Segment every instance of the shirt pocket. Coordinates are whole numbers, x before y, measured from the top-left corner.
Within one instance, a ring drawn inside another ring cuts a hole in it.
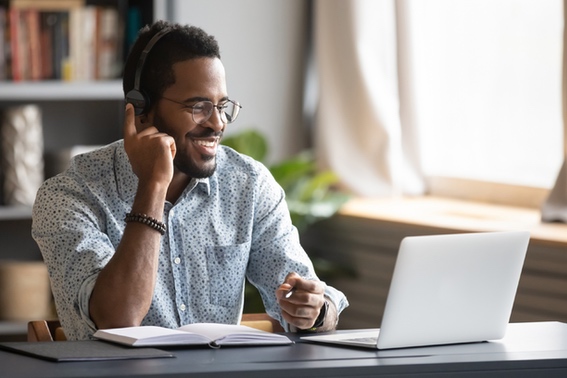
[[[207,258],[207,267],[209,276],[210,300],[212,304],[227,307],[233,307],[240,304],[248,261],[250,246],[250,242],[241,244],[225,246],[214,246],[206,248]]]

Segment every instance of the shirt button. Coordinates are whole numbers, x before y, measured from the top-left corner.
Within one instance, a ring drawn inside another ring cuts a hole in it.
[[[179,307],[181,311],[185,311],[186,310],[186,306],[185,304],[181,304]]]
[[[181,260],[179,257],[177,257],[174,259],[174,263],[176,264],[180,264]]]

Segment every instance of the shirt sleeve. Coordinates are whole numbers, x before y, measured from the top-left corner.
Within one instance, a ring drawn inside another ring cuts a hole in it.
[[[256,207],[250,259],[247,275],[250,282],[258,289],[267,312],[270,316],[278,320],[287,328],[286,324],[281,315],[281,311],[275,296],[275,291],[290,272],[295,272],[306,279],[319,280],[310,259],[300,243],[298,231],[291,221],[290,214],[285,199],[285,193],[281,187],[266,168],[262,166],[259,172],[257,191],[255,195]],[[348,301],[342,292],[332,287],[327,285],[325,292],[326,297],[335,305],[339,313],[348,306]]]
[[[107,264],[115,249],[103,231],[104,225],[100,212],[95,211],[94,199],[90,199],[84,185],[66,176],[58,176],[45,182],[38,192],[32,214],[32,235],[39,247],[49,272],[52,290],[59,318],[69,340],[88,339],[96,327],[89,317],[89,300],[98,272]]]

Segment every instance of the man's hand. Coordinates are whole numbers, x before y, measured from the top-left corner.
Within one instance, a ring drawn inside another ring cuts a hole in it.
[[[276,296],[279,304],[282,310],[282,315],[287,323],[298,329],[310,329],[314,325],[325,302],[325,284],[319,281],[302,279],[297,273],[290,273],[276,291]],[[319,331],[324,331],[334,329],[336,322],[336,309],[333,304],[329,302],[330,303],[324,324]],[[291,295],[288,294],[293,287]]]
[[[168,186],[172,179],[173,175],[173,159],[176,153],[176,147],[174,139],[170,136],[161,132],[154,126],[149,125],[138,132],[135,121],[134,109],[131,104],[127,104],[125,112],[124,131],[124,146],[134,172],[142,184],[154,183]]]

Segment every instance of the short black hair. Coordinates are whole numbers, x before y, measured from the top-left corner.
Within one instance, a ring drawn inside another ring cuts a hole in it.
[[[206,57],[220,59],[220,52],[217,40],[199,27],[178,24],[160,20],[151,25],[147,25],[140,29],[137,39],[131,48],[124,66],[123,81],[123,90],[125,95],[134,88],[136,68],[142,52],[152,37],[167,27],[170,31],[159,39],[147,55],[142,70],[140,80],[140,89],[149,99],[151,108],[162,95],[167,88],[175,83],[174,73],[172,68],[175,63],[192,59]]]

